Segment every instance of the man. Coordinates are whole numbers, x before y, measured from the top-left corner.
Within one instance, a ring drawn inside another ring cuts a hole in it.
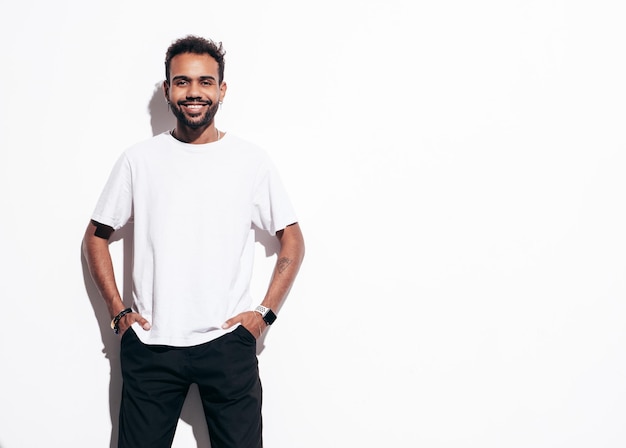
[[[119,448],[170,447],[182,406],[190,384],[198,384],[213,448],[262,448],[261,387],[258,372],[255,341],[276,318],[276,312],[293,283],[304,255],[304,241],[292,207],[274,167],[265,152],[256,146],[217,129],[214,119],[228,87],[224,81],[224,53],[221,45],[194,35],[175,41],[166,52],[164,94],[177,122],[174,129],[128,148],[119,158],[101,195],[84,237],[83,248],[91,274],[110,312],[113,330],[121,336],[121,363],[123,382],[119,429]],[[132,219],[134,223],[133,308],[125,308],[116,283],[108,245],[111,234]],[[254,253],[254,225],[275,235],[281,243],[276,266],[263,301],[254,304],[248,290]]]

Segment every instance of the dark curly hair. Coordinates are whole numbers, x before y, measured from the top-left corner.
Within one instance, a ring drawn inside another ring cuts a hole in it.
[[[221,83],[224,77],[225,57],[225,52],[221,42],[217,43],[209,39],[207,39],[197,36],[189,35],[173,42],[166,52],[165,65],[166,78],[168,85],[170,81],[170,67],[172,59],[179,54],[190,53],[202,55],[207,54],[216,60],[218,64],[219,83]]]

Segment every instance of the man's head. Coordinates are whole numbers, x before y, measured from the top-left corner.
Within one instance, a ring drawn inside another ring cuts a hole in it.
[[[196,36],[191,35],[174,41],[168,49],[166,53],[165,66],[166,80],[169,85],[170,77],[171,62],[174,57],[180,54],[189,53],[200,55],[209,55],[218,63],[219,83],[223,81],[224,77],[225,59],[224,60],[225,52],[221,43],[216,43],[211,40]]]
[[[221,45],[200,37],[188,36],[174,42],[168,49],[165,62],[166,70],[166,80],[163,85],[165,96],[179,124],[187,128],[201,131],[210,127],[226,92],[227,86],[223,80],[224,66],[224,52]]]

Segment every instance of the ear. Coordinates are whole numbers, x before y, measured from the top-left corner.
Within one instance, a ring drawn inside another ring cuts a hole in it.
[[[163,91],[166,101],[169,102],[169,83],[166,81],[164,81],[163,84]]]
[[[224,98],[226,94],[227,89],[227,85],[226,82],[222,82],[219,87],[220,92],[219,99],[220,103]]]

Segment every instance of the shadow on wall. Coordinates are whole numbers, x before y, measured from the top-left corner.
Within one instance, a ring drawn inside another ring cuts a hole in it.
[[[119,356],[120,352],[119,339],[112,331],[110,325],[111,320],[105,302],[101,297],[92,279],[88,269],[87,263],[81,249],[81,258],[85,288],[94,311],[99,328],[102,342],[104,347],[102,351],[105,357],[109,360],[110,366],[109,401],[109,411],[112,427],[110,443],[110,448],[117,447],[119,409],[121,398],[121,388],[122,382]],[[131,222],[113,233],[110,240],[110,244],[114,244],[119,241],[123,240],[123,288],[122,295],[125,306],[130,307],[132,303],[131,269],[132,265],[132,248],[133,226]]]
[[[175,125],[175,118],[169,110],[163,91],[163,80],[155,84],[152,97],[148,105],[148,110],[151,117],[151,122],[152,134],[154,136],[173,129]]]
[[[81,258],[85,288],[94,311],[95,316],[99,326],[103,347],[103,354],[110,362],[109,407],[109,411],[112,428],[110,442],[110,448],[117,447],[119,407],[121,399],[122,381],[119,356],[120,352],[119,337],[112,332],[110,325],[111,318],[104,302],[91,278],[86,261],[81,251]],[[192,384],[183,407],[180,418],[191,427],[198,448],[206,448],[211,446],[206,422],[197,386]],[[132,285],[133,223],[130,222],[122,228],[114,232],[110,240],[110,245],[123,241],[123,288],[122,295],[125,306],[132,307]],[[169,111],[163,95],[161,83],[156,83],[148,108],[151,115],[152,134],[156,135],[174,128],[175,120]],[[255,242],[259,244],[264,248],[266,257],[273,257],[278,253],[279,244],[276,238],[265,231],[252,227],[255,234]],[[257,355],[263,350],[265,338],[270,329],[257,342]]]

